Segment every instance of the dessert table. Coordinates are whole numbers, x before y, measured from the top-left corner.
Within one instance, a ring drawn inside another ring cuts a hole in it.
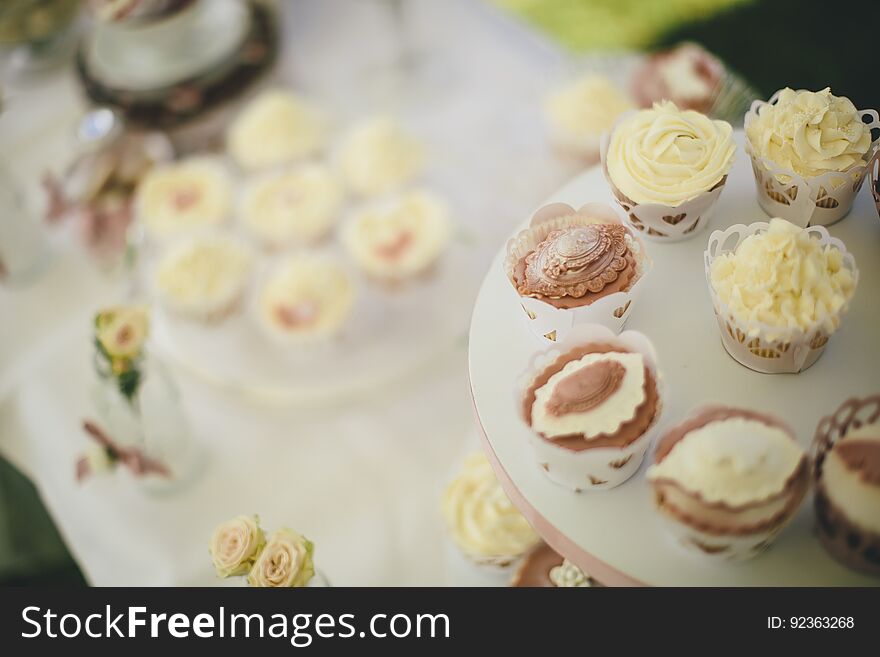
[[[438,508],[441,488],[464,454],[479,447],[468,395],[465,321],[456,342],[431,346],[432,357],[417,370],[362,397],[339,404],[266,403],[212,385],[185,370],[172,369],[195,437],[204,456],[202,471],[178,490],[162,495],[146,494],[124,470],[76,484],[74,461],[90,443],[79,426],[91,413],[91,316],[101,305],[126,299],[130,288],[124,278],[100,271],[61,234],[53,238],[55,257],[43,275],[28,286],[0,289],[0,452],[33,481],[89,583],[100,585],[215,585],[206,545],[213,526],[238,513],[259,513],[266,526],[293,525],[316,543],[316,563],[332,583],[342,585],[430,585],[479,583],[480,579],[450,560]],[[343,122],[382,111],[399,115],[428,141],[432,187],[449,200],[460,224],[467,227],[486,267],[502,238],[542,199],[575,171],[552,154],[542,132],[539,99],[549,81],[566,69],[566,60],[556,49],[484,3],[468,0],[407,0],[406,29],[417,51],[406,85],[398,88],[386,69],[396,40],[387,2],[303,0],[281,3],[284,43],[273,79],[320,101]],[[43,77],[38,84],[4,85],[12,107],[27,107],[26,112],[6,112],[0,120],[3,149],[35,208],[39,206],[38,180],[47,167],[57,171],[73,156],[72,131],[85,106],[70,69]],[[480,281],[478,275],[455,303],[470,309]]]

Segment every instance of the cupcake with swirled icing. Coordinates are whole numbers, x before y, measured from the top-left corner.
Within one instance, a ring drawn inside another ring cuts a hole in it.
[[[166,307],[183,316],[204,321],[218,321],[233,312],[241,303],[254,265],[254,258],[250,249],[234,238],[219,235],[190,239],[173,245],[160,257],[155,274],[155,284],[159,299]]]
[[[588,325],[579,329],[584,338],[574,334],[564,343],[538,355],[524,378],[521,406],[522,416],[532,433],[532,446],[539,465],[549,478],[576,491],[612,488],[624,482],[637,470],[648,447],[662,410],[662,397],[653,348],[643,335],[630,330],[616,337],[605,327]]]
[[[150,235],[162,239],[215,227],[228,219],[232,209],[232,182],[226,168],[216,160],[205,157],[196,157],[153,168],[143,179],[137,189],[135,200],[135,212],[138,219]]]
[[[281,342],[290,343],[326,339],[339,332],[351,313],[354,300],[354,286],[346,270],[333,258],[324,254],[304,253],[289,258],[278,266],[259,291],[256,311],[259,324],[269,336]]]
[[[299,168],[265,174],[248,182],[242,194],[241,215],[242,225],[262,243],[272,248],[282,248],[293,245],[313,243],[326,236],[335,223],[342,204],[342,187],[328,168],[318,165],[306,165]]]
[[[448,485],[443,494],[441,508],[448,532],[455,544],[466,557],[479,564],[506,567],[511,565],[538,543],[539,537],[505,494],[485,455],[481,453],[474,453],[466,458],[459,473]]]
[[[338,156],[339,167],[345,181],[352,191],[361,196],[376,196],[393,191],[412,181],[421,173],[424,163],[424,149],[421,143],[388,117],[376,117],[355,125],[345,137]]]
[[[595,580],[567,559],[562,556],[545,543],[542,543],[527,555],[518,568],[510,584],[513,587],[535,587],[578,588],[600,586]]]
[[[768,547],[793,517],[809,489],[810,462],[790,428],[774,417],[749,410],[716,406],[699,410],[686,420],[668,430],[658,443],[653,464],[647,472],[658,510],[672,532],[685,547],[710,556],[738,560],[755,556]]]
[[[285,164],[313,156],[322,149],[326,140],[327,122],[323,115],[309,103],[290,92],[279,89],[264,92],[249,103],[232,122],[226,136],[227,150],[234,160],[244,169],[258,169]]]
[[[365,273],[376,280],[388,282],[400,282],[426,273],[439,259],[449,244],[452,234],[452,226],[446,206],[442,201],[429,193],[421,191],[411,191],[395,199],[366,207],[354,213],[343,229],[341,236],[342,243],[352,258]]]
[[[814,501],[820,539],[826,549],[835,559],[853,569],[880,576],[880,394],[862,399],[849,399],[832,416],[824,418],[819,424],[814,441],[816,452],[814,475],[816,490]]]

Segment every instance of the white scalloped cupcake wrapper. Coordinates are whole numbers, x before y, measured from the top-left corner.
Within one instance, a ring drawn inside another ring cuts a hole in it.
[[[869,169],[880,144],[880,135],[873,140],[862,164],[858,164],[843,172],[830,171],[818,176],[806,178],[778,165],[756,153],[746,131],[746,151],[751,159],[759,205],[770,216],[783,218],[801,227],[817,225],[827,226],[841,220],[850,212],[853,202],[866,178],[871,176]],[[780,90],[767,101],[755,100],[746,114],[744,122],[746,129],[757,118],[759,108],[776,103]],[[859,117],[871,119],[865,124],[874,131],[880,129],[880,119],[876,110],[858,110]]]
[[[729,355],[743,366],[762,373],[797,373],[805,370],[815,363],[823,352],[834,330],[829,329],[828,324],[838,325],[849,306],[849,301],[837,312],[806,330],[798,328],[781,328],[759,323],[748,323],[740,321],[729,307],[718,296],[711,282],[711,266],[717,256],[735,251],[746,237],[768,230],[769,224],[765,222],[757,222],[749,225],[737,224],[722,231],[714,231],[710,236],[704,259],[706,279],[721,334],[722,343]],[[811,234],[816,235],[823,246],[831,245],[842,252],[844,266],[852,272],[854,284],[857,288],[859,273],[854,259],[840,239],[831,237],[824,227],[815,226],[807,229]]]
[[[693,198],[674,206],[650,203],[636,203],[623,194],[612,181],[607,169],[607,151],[614,128],[602,136],[600,153],[603,174],[615,199],[626,214],[626,225],[643,235],[648,239],[660,242],[676,242],[689,239],[702,232],[709,223],[715,206],[726,183],[727,174],[712,187]]]
[[[880,151],[879,149],[869,164],[868,168],[870,175],[870,188],[879,216],[880,214]]]
[[[595,222],[584,221],[582,217],[566,216],[575,213],[589,213],[591,218],[600,220],[604,223],[623,223],[617,213],[611,208],[602,204],[594,203],[585,205],[578,210],[564,204],[550,204],[539,209],[533,217],[531,226],[521,231],[508,241],[506,257],[503,264],[506,275],[511,282],[514,297],[521,307],[524,319],[530,331],[545,344],[564,340],[575,326],[592,323],[603,325],[618,334],[622,331],[631,312],[632,304],[641,291],[643,281],[653,264],[638,236],[632,235],[632,246],[637,258],[638,271],[636,281],[626,290],[603,296],[589,304],[573,308],[558,308],[540,299],[520,296],[513,285],[513,271],[517,263],[530,252],[554,230],[584,225]]]
[[[609,489],[621,485],[637,472],[647,451],[658,432],[665,396],[662,377],[656,367],[656,354],[652,344],[641,332],[629,331],[616,335],[607,327],[597,324],[579,325],[562,341],[552,348],[534,355],[527,369],[520,378],[515,399],[516,407],[521,410],[523,395],[535,379],[560,356],[585,343],[598,342],[615,344],[626,350],[642,354],[655,379],[658,392],[658,405],[654,419],[644,434],[625,447],[592,448],[576,452],[562,448],[532,432],[530,442],[537,463],[548,478],[558,484],[576,492]]]

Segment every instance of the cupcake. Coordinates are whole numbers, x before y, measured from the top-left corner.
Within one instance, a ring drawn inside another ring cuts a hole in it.
[[[608,489],[622,484],[636,472],[655,432],[662,409],[662,396],[653,347],[642,334],[632,331],[616,336],[607,328],[597,325],[585,325],[578,328],[558,347],[537,355],[523,377],[519,400],[522,415],[531,432],[531,442],[537,462],[548,478],[575,491]]]
[[[467,559],[479,565],[506,568],[512,565],[533,548],[540,540],[530,525],[506,496],[485,455],[481,453],[474,453],[466,458],[459,473],[448,485],[442,497],[442,512],[449,535],[456,546]]]
[[[521,563],[510,584],[511,587],[585,587],[602,586],[575,565],[556,552],[547,543],[542,543],[526,556]]]
[[[768,224],[736,225],[711,235],[705,257],[708,283],[724,347],[732,357],[746,367],[764,373],[799,372],[811,366],[822,354],[830,336],[836,331],[855,291],[858,280],[858,271],[854,260],[841,241],[830,237],[823,227],[800,228],[782,219],[774,218]]]
[[[673,102],[665,101],[646,109],[623,116],[603,140],[603,170],[615,197],[626,212],[629,225],[653,238],[669,241],[686,239],[705,226],[724,185],[734,160],[735,150],[730,123],[711,119],[693,110],[679,110]]]
[[[279,266],[264,284],[258,296],[257,317],[260,325],[268,335],[282,342],[298,342],[325,339],[337,333],[351,314],[354,298],[353,285],[346,271],[331,257],[319,254],[303,254],[291,257]]]
[[[833,415],[822,419],[818,426],[813,446],[815,454],[814,479],[816,490],[814,499],[819,535],[822,544],[835,559],[853,569],[880,576],[880,394],[863,399],[849,399]]]
[[[698,45],[691,43],[685,43],[674,48],[655,53],[646,58],[633,77],[633,94],[641,107],[651,107],[654,103],[666,100],[673,101],[680,109],[708,113],[712,107],[725,75],[725,68],[721,62]]]
[[[362,196],[375,196],[393,191],[416,178],[421,173],[424,162],[424,149],[420,142],[408,134],[390,118],[380,117],[367,120],[355,125],[344,139],[339,155],[339,166],[345,181],[353,192]]]
[[[158,262],[155,275],[155,284],[158,296],[163,304],[177,314],[193,319],[209,322],[223,319],[239,307],[245,292],[254,263],[253,253],[246,246],[231,237],[211,236],[185,240],[167,249]]]
[[[791,429],[773,417],[748,410],[717,406],[700,409],[683,422],[669,429],[657,444],[653,465],[646,471],[658,510],[672,533],[685,547],[710,556],[734,560],[749,558],[766,549],[794,515],[808,490],[810,475],[809,459],[797,442]]]
[[[225,167],[216,160],[205,157],[196,157],[169,164],[155,167],[144,176],[137,189],[134,208],[137,218],[151,236],[163,239],[216,226],[226,221],[232,209],[232,181]]]
[[[614,122],[620,115],[633,108],[632,102],[607,78],[596,75],[585,75],[568,83],[550,94],[544,102],[544,113],[553,144],[562,152],[579,158],[589,165],[598,161],[601,135],[611,128]]]
[[[398,282],[424,274],[437,262],[447,247],[452,235],[452,226],[445,204],[431,194],[421,191],[411,191],[395,199],[370,206],[355,213],[344,227],[341,237],[342,243],[352,258],[365,273],[376,280],[388,282]]]
[[[242,195],[241,214],[241,224],[265,246],[276,249],[298,244],[312,243],[326,236],[333,226],[342,203],[341,186],[328,169],[319,165],[306,165],[296,169],[265,174],[248,182]]]
[[[226,139],[228,152],[239,165],[246,169],[257,169],[284,164],[312,156],[319,152],[325,143],[327,127],[325,118],[311,105],[294,94],[280,89],[264,92],[249,103],[230,125]]]
[[[830,87],[817,92],[785,88],[775,93],[768,102],[755,101],[745,118],[746,147],[752,162],[760,205],[770,216],[780,216],[801,226],[832,224],[847,215],[867,173],[867,166],[877,149],[878,139],[872,139],[872,129],[880,128],[876,110],[857,110],[849,99],[832,95]]]
[[[880,215],[880,151],[877,152],[869,165],[871,190],[878,213]]]
[[[576,211],[570,205],[555,203],[540,208],[533,216],[529,226],[509,241],[503,266],[506,274],[516,292],[531,331],[536,335],[551,342],[563,339],[574,325],[586,323],[600,323],[618,333],[623,328],[640,283],[651,264],[641,243],[611,208],[600,204],[588,204]]]

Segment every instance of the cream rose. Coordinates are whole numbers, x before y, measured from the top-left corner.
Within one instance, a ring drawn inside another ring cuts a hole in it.
[[[217,574],[221,577],[227,577],[247,574],[265,544],[265,538],[263,532],[259,526],[257,517],[241,515],[220,525],[215,529],[211,539],[209,548]]]
[[[148,334],[149,321],[147,312],[144,307],[117,307],[105,310],[99,313],[96,318],[96,338],[103,349],[111,359],[133,359],[140,355]]]
[[[248,583],[255,587],[276,587],[285,588],[306,586],[314,575],[313,553],[314,549],[313,543],[291,529],[282,528],[271,536],[248,574]]]
[[[787,88],[780,92],[776,103],[762,106],[746,127],[746,135],[755,154],[804,177],[818,176],[828,171],[844,171],[857,164],[863,163],[872,143],[870,130],[861,119],[853,103],[847,98],[834,96],[829,87],[819,92],[797,91]]]
[[[671,206],[676,206],[697,196],[715,186],[729,171],[734,160],[735,146],[732,140],[732,127],[726,122],[711,119],[693,110],[680,111],[673,102],[665,101],[654,105],[652,109],[642,110],[622,120],[613,131],[606,155],[606,165],[609,177],[620,192],[636,203],[653,203]]]

